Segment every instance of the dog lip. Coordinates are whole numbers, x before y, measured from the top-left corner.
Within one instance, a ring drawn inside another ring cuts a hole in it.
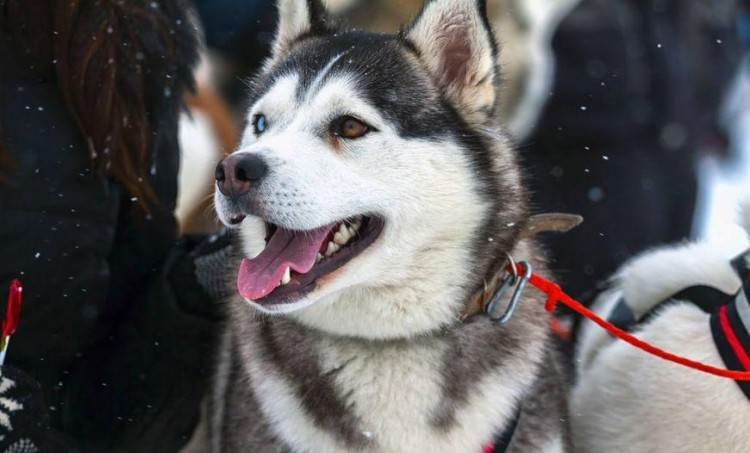
[[[251,301],[262,306],[277,306],[291,304],[297,302],[304,296],[315,290],[319,283],[319,279],[341,268],[368,248],[380,237],[385,225],[384,219],[376,215],[363,215],[367,223],[362,226],[361,238],[349,245],[330,257],[318,263],[307,273],[295,275],[289,283],[277,287],[267,295]]]
[[[235,214],[237,215],[232,215],[229,219],[229,223],[232,225],[237,225],[241,223],[246,217],[246,215],[242,214]]]

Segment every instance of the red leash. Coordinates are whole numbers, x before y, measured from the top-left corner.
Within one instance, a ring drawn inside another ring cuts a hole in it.
[[[716,367],[673,354],[650,344],[613,325],[580,303],[563,292],[560,286],[533,273],[529,279],[529,283],[548,295],[544,308],[551,313],[558,302],[563,304],[601,327],[612,335],[652,355],[671,362],[709,374],[739,381],[750,381],[750,371],[735,371]],[[525,270],[522,264],[516,264],[516,269],[519,275],[523,275]],[[512,272],[512,267],[508,265],[507,272]]]

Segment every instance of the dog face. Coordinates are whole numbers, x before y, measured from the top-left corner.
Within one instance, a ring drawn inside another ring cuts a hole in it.
[[[271,60],[254,83],[246,130],[238,150],[218,164],[215,202],[220,219],[227,225],[240,228],[245,254],[238,276],[238,290],[250,304],[266,314],[289,314],[305,324],[337,334],[381,338],[410,336],[434,329],[454,321],[466,296],[480,286],[489,262],[507,250],[525,218],[525,199],[511,152],[493,122],[497,91],[494,42],[478,1],[431,0],[407,31],[398,36],[332,31],[321,7],[313,1],[289,0],[280,2],[280,24]]]

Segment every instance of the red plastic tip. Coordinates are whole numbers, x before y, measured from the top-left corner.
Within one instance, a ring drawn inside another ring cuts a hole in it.
[[[4,336],[12,335],[15,331],[19,323],[20,318],[22,295],[22,284],[18,279],[14,279],[11,283],[5,311],[5,315],[0,326],[0,333]]]

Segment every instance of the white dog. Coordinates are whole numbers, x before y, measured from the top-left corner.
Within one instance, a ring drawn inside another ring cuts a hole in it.
[[[597,326],[585,321],[581,329],[577,354],[577,378],[571,400],[572,421],[576,451],[597,453],[606,452],[631,452],[750,453],[750,382],[739,382],[702,373],[656,358],[611,337]],[[593,307],[598,314],[626,324],[638,337],[673,353],[718,367],[750,372],[750,308],[745,292],[750,288],[747,258],[739,257],[732,266],[731,259],[707,245],[697,243],[681,245],[649,252],[629,262],[615,278],[615,286],[600,296]],[[750,209],[746,209],[745,227],[750,232]]]
[[[495,451],[560,452],[568,445],[566,385],[548,339],[547,321],[538,293],[527,291],[509,323],[499,324],[468,309],[502,267],[507,252],[545,273],[533,242],[521,234],[529,225],[528,199],[513,149],[509,146],[497,117],[499,77],[495,42],[481,0],[430,0],[412,24],[398,36],[336,29],[318,0],[285,0],[280,2],[280,22],[272,56],[252,87],[247,127],[240,148],[217,166],[216,208],[224,224],[239,228],[243,253],[237,276],[238,296],[230,306],[229,328],[223,344],[215,391],[208,409],[209,431],[213,451],[403,452],[428,451],[478,453],[495,443]]]

